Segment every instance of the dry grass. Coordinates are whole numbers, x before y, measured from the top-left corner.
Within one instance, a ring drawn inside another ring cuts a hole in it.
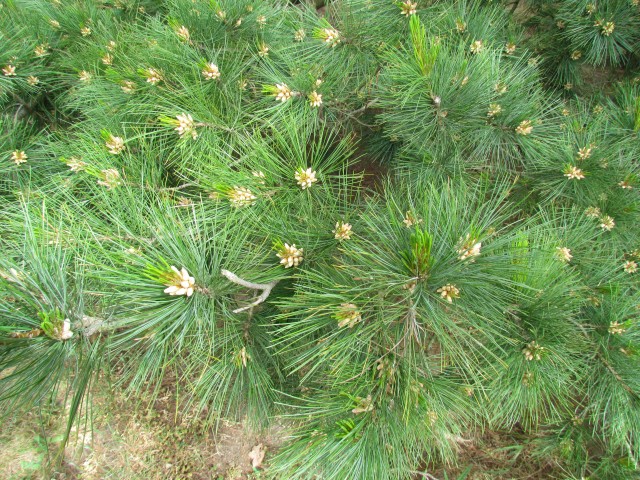
[[[549,458],[543,460],[532,455],[533,446],[525,440],[529,437],[522,432],[515,430],[511,432],[496,432],[490,431],[478,432],[459,444],[458,456],[458,466],[445,468],[435,467],[429,470],[433,477],[425,477],[419,476],[415,479],[434,478],[438,479],[447,478],[451,480],[461,478],[468,480],[534,480],[568,478],[555,464],[551,463]]]

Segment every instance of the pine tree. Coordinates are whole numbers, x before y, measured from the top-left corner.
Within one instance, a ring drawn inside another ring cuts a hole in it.
[[[91,395],[100,380],[129,394],[132,403],[154,398],[169,380],[180,393],[178,410],[200,414],[208,427],[232,418],[258,430],[282,419],[289,430],[283,447],[269,461],[275,478],[408,479],[439,468],[453,472],[466,445],[481,431],[515,432],[539,465],[555,465],[552,478],[637,478],[640,453],[640,326],[638,318],[640,101],[640,8],[635,1],[493,2],[333,0],[319,10],[314,3],[182,0],[116,2],[15,0],[0,3],[0,192],[4,219],[0,243],[0,415],[18,415],[64,398],[68,416],[65,443],[74,427],[91,419]],[[594,69],[607,73],[603,86],[588,79]]]

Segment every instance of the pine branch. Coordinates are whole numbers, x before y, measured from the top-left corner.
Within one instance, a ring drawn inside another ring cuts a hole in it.
[[[240,313],[250,309],[266,301],[272,290],[278,282],[277,280],[264,284],[253,283],[242,279],[232,272],[224,269],[220,271],[222,275],[232,282],[250,289],[262,290],[262,293],[249,305],[233,310],[233,313]]]
[[[102,329],[106,322],[106,319],[86,315],[82,315],[82,320],[83,334],[85,337],[89,337],[98,332]]]
[[[376,104],[377,100],[377,99],[374,98],[363,106],[357,109],[350,112],[345,112],[346,116],[352,117],[361,113],[362,113]]]
[[[622,388],[635,398],[640,399],[640,395],[631,388],[624,380],[621,376],[599,350],[596,352],[596,356],[611,373],[614,377],[620,384]],[[590,340],[590,337],[587,331],[583,325],[576,321],[571,322],[576,326],[587,339]]]
[[[631,395],[636,398],[640,400],[640,395],[631,388],[624,380],[621,376],[608,361],[601,353],[602,352],[597,352],[596,355],[597,357],[613,375],[618,382],[619,382],[621,387]]]

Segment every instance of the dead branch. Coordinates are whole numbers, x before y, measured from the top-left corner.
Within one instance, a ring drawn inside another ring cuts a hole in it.
[[[240,313],[250,309],[262,303],[267,299],[271,292],[278,282],[277,280],[264,284],[253,283],[242,279],[232,272],[222,269],[221,274],[233,283],[255,290],[262,290],[262,292],[250,305],[233,310],[233,313]]]

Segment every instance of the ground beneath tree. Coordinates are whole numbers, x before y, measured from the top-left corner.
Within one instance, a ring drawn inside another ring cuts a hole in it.
[[[43,479],[127,479],[161,480],[172,479],[219,480],[270,478],[265,476],[269,463],[269,459],[284,441],[285,427],[276,421],[267,431],[255,432],[243,423],[220,422],[216,427],[206,427],[201,419],[177,414],[174,394],[167,388],[152,405],[143,405],[135,409],[122,392],[107,392],[104,388],[93,399],[93,424],[73,429],[71,439],[57,468],[47,472],[46,466],[49,460],[54,460],[59,449],[65,427],[65,410],[62,399],[49,411],[29,414],[5,423],[0,429],[0,478],[4,480]],[[259,444],[267,452],[260,468],[254,470],[250,452]],[[45,435],[49,437],[49,442],[45,442]]]
[[[269,471],[269,461],[286,440],[287,425],[283,422],[274,421],[268,430],[257,432],[244,423],[220,422],[215,429],[205,425],[201,416],[180,414],[176,406],[175,383],[167,381],[154,402],[138,402],[128,398],[124,391],[100,385],[93,399],[93,424],[73,429],[71,441],[65,449],[63,457],[51,471],[46,468],[59,450],[65,427],[66,410],[63,397],[48,411],[33,412],[0,425],[0,479],[5,480],[102,480],[166,480],[170,479],[213,480],[283,480]],[[500,432],[472,432],[455,440],[459,450],[459,466],[422,466],[415,480],[511,480],[565,478],[551,463],[541,464],[531,457],[519,431]],[[252,467],[251,451],[260,444],[265,451],[265,457],[259,468]]]

